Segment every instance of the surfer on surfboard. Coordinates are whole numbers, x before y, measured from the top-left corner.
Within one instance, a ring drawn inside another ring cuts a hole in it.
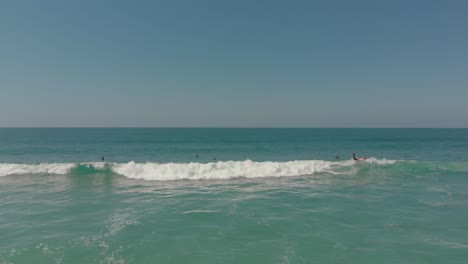
[[[365,156],[361,158],[357,158],[355,153],[353,153],[353,160],[358,161],[362,161],[367,159]]]

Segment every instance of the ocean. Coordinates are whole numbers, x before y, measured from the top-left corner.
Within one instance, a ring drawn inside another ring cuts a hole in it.
[[[0,263],[265,263],[468,263],[468,129],[345,129],[141,128],[0,128]],[[352,161],[352,152],[368,158],[363,161]]]

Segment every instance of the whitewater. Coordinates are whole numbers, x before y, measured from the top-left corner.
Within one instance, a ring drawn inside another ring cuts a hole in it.
[[[287,177],[294,176],[313,175],[319,173],[340,174],[352,172],[356,165],[372,164],[383,165],[389,165],[394,164],[397,160],[391,160],[371,158],[366,160],[357,162],[352,160],[341,161],[309,160],[301,160],[282,162],[258,162],[250,160],[240,161],[223,161],[204,163],[157,163],[153,162],[137,163],[133,161],[125,163],[86,162],[82,163],[50,163],[28,164],[14,164],[4,163],[0,164],[0,176],[32,174],[66,174],[72,172],[78,168],[87,168],[91,169],[96,173],[108,170],[128,178],[147,180],[157,180],[161,181],[170,180],[200,180],[240,178],[275,177]]]

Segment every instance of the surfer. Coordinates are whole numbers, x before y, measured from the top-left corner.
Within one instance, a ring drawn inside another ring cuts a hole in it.
[[[196,158],[199,158],[199,156],[200,155],[196,154]]]
[[[101,161],[104,161],[104,156],[102,156],[101,159]]]
[[[336,155],[336,159],[339,159],[340,158],[338,154]]]
[[[353,153],[353,160],[357,161],[366,160],[367,158],[365,156],[361,158],[357,158],[355,153]]]

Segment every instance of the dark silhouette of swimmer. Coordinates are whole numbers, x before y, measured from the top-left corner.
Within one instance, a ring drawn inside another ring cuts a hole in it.
[[[358,160],[359,160],[356,156],[355,152],[354,154],[353,152],[353,160],[357,161]]]
[[[366,160],[368,158],[365,156],[361,158],[357,158],[355,153],[353,153],[353,160],[358,161],[362,160]]]
[[[104,161],[104,156],[102,156],[101,159],[101,161]]]
[[[198,156],[200,155],[196,154],[196,158],[200,157]]]
[[[340,158],[338,154],[336,155],[336,159],[339,159]]]

